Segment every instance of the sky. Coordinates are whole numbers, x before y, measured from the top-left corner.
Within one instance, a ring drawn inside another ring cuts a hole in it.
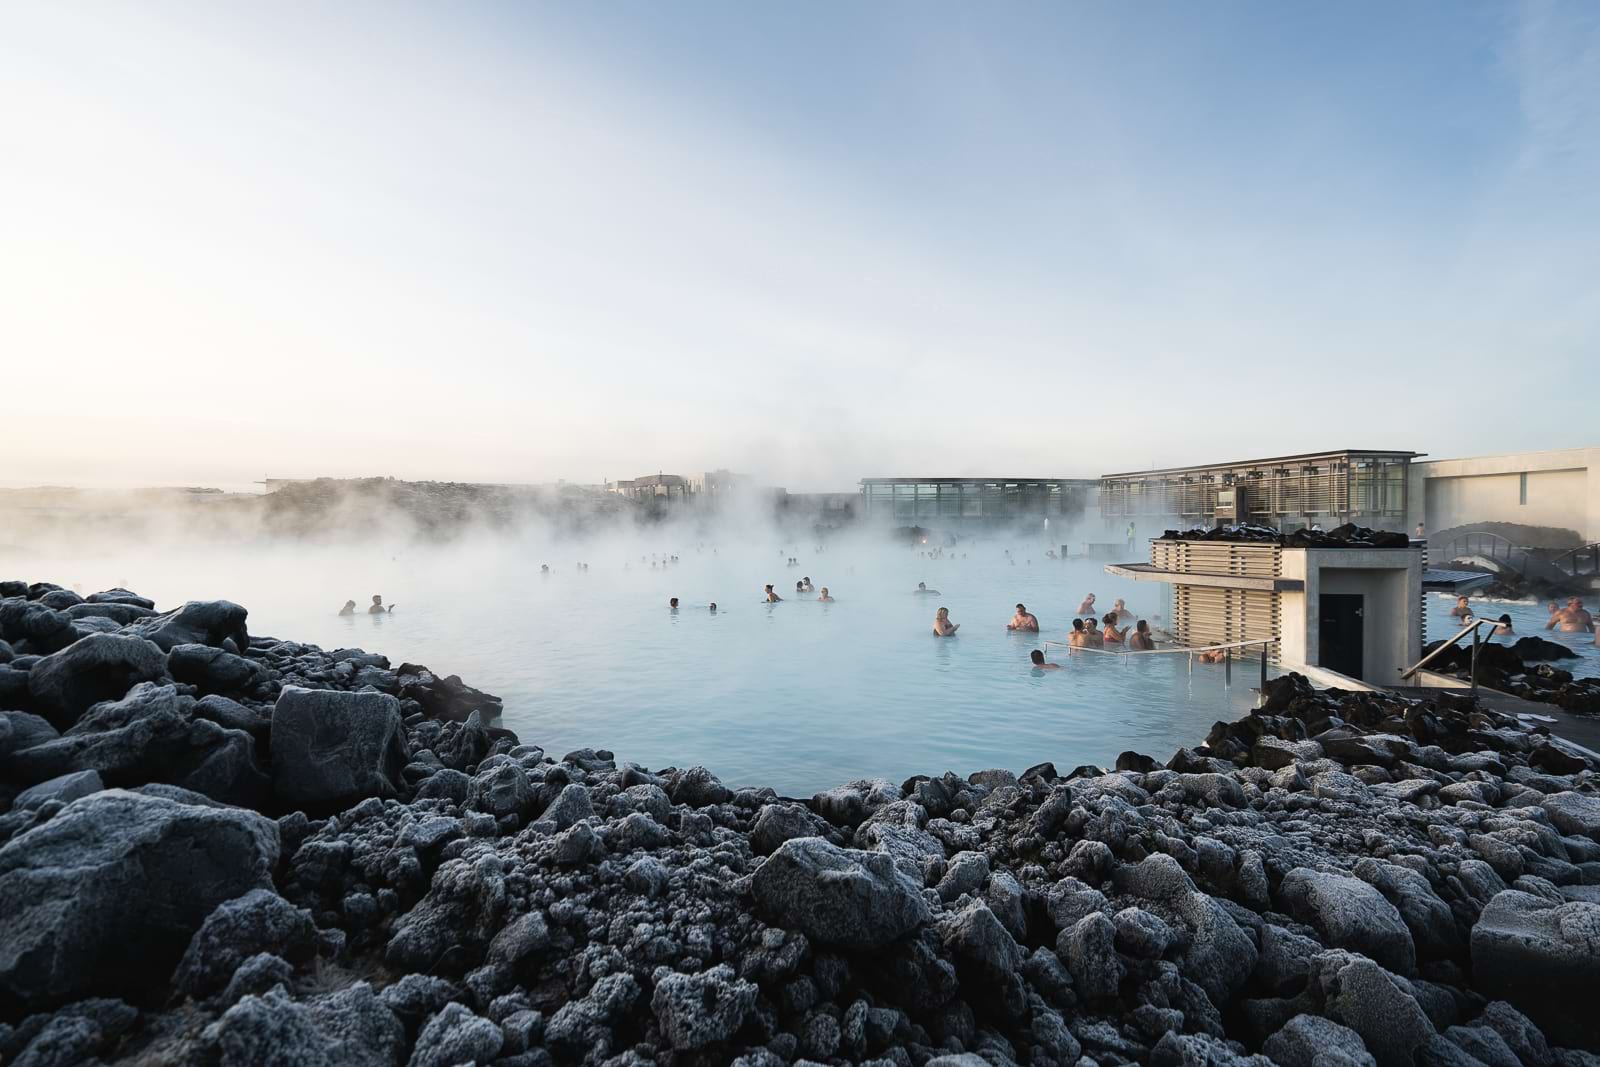
[[[1414,449],[1436,457],[1600,445],[1600,3],[1569,3],[837,3],[37,3],[0,0],[0,485],[247,485],[259,478],[375,475],[460,481],[575,482],[730,468],[794,490],[850,490],[862,476],[980,474],[1061,477],[1337,448]]]

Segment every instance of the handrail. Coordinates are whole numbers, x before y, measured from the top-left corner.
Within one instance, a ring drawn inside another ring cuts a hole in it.
[[[1594,565],[1596,572],[1600,574],[1600,541],[1572,548],[1556,556],[1549,558],[1547,562],[1561,570],[1567,570],[1561,563],[1569,559],[1573,562],[1571,572],[1574,577],[1580,576],[1582,572],[1578,568],[1578,561],[1580,554],[1587,554]]]
[[[1489,552],[1490,558],[1501,558],[1510,559],[1513,550],[1527,552],[1526,546],[1519,545],[1510,539],[1491,531],[1481,530],[1462,533],[1443,543],[1440,552],[1441,556],[1465,543],[1469,548],[1475,539],[1486,539],[1490,545]],[[1432,553],[1430,544],[1430,557]]]
[[[1469,676],[1471,695],[1476,698],[1478,683],[1478,661],[1480,645],[1480,641],[1478,630],[1480,626],[1489,625],[1497,628],[1502,624],[1497,620],[1475,618],[1464,626],[1457,634],[1437,647],[1416,664],[1401,673],[1402,680],[1412,677],[1423,667],[1446,649],[1452,647],[1470,632],[1473,636]],[[1493,630],[1489,636],[1492,641]]]

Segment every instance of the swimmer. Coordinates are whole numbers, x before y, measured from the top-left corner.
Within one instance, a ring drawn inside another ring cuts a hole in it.
[[[368,614],[383,614],[393,611],[393,605],[388,606],[387,608],[383,605],[381,595],[373,595],[372,602],[368,609]]]
[[[802,591],[808,593],[814,592],[815,589],[809,576],[805,576],[802,583],[803,587]]]
[[[934,635],[943,637],[954,636],[960,625],[949,620],[948,608],[940,607],[937,611],[933,626]]]
[[[1455,606],[1450,610],[1449,617],[1465,620],[1473,617],[1473,612],[1469,604],[1469,598],[1463,595],[1458,597]]]
[[[1139,619],[1135,626],[1134,631],[1128,639],[1128,648],[1132,651],[1150,651],[1154,649],[1154,641],[1149,631],[1148,622]]]
[[[1024,604],[1018,603],[1015,607],[1015,614],[1007,626],[1008,631],[1021,632],[1038,632],[1040,628],[1037,618],[1027,611]]]
[[[765,586],[765,592],[766,602],[771,603],[777,603],[783,600],[775,593],[772,583]]]
[[[1085,647],[1086,641],[1083,619],[1079,618],[1074,618],[1071,623],[1072,629],[1068,636],[1069,645],[1073,647]]]
[[[709,612],[713,615],[717,614],[718,609],[716,602],[711,602],[709,606]]]
[[[1545,629],[1559,628],[1561,632],[1595,632],[1592,615],[1584,608],[1580,597],[1571,597],[1566,602],[1566,607],[1552,619]]]
[[[938,590],[929,590],[924,582],[919,582],[914,594],[919,595],[941,595]]]
[[[1084,620],[1084,647],[1100,649],[1104,647],[1104,638],[1102,632],[1095,626],[1095,620],[1092,616]]]
[[[1134,614],[1131,610],[1127,608],[1123,598],[1117,598],[1113,604],[1112,611],[1116,616],[1119,622],[1133,618]]]
[[[669,611],[675,614],[679,611],[679,598],[673,596],[669,601]]]
[[[1546,607],[1549,620],[1556,620],[1561,611],[1561,605],[1556,601],[1552,600],[1547,603]]]
[[[1095,604],[1095,594],[1089,593],[1078,607],[1077,614],[1083,616],[1088,616],[1092,618],[1096,613]]]
[[[1030,658],[1033,669],[1044,670],[1059,670],[1061,665],[1045,662],[1043,650],[1035,649],[1030,652]]]
[[[1498,620],[1498,624],[1494,630],[1495,634],[1514,634],[1513,622],[1509,614],[1502,614]]]
[[[550,572],[549,564],[542,564],[540,570],[542,575],[548,576]]]
[[[355,614],[356,602],[348,599],[338,613],[341,617]]]
[[[819,602],[834,602],[835,598],[830,595],[828,587],[823,586],[821,589],[818,599]]]
[[[798,594],[802,594],[806,592],[803,582],[796,581],[795,592]]]
[[[1198,658],[1202,663],[1213,664],[1223,662],[1226,657],[1227,650],[1221,649],[1216,649],[1199,653]]]
[[[1122,643],[1127,635],[1127,628],[1118,629],[1116,625],[1117,617],[1114,612],[1106,615],[1102,620],[1104,627],[1102,631],[1103,641],[1115,643]]]

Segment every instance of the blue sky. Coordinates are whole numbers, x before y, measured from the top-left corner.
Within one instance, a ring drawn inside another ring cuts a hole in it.
[[[576,4],[16,5],[0,11],[0,230],[0,344],[11,394],[34,398],[0,422],[6,484],[243,483],[268,473],[576,482],[729,466],[799,489],[846,488],[862,475],[918,472],[1071,475],[1334,447],[1411,448],[1438,456],[1600,444],[1600,7],[1592,4]],[[63,434],[64,411],[94,417]]]

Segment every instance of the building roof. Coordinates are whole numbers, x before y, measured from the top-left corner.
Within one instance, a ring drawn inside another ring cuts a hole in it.
[[[1176,474],[1279,465],[1291,463],[1303,463],[1317,460],[1341,458],[1396,458],[1413,459],[1427,454],[1402,450],[1379,450],[1345,449],[1330,451],[1262,458],[1170,468],[1103,474],[1100,479],[1127,478],[1145,478]]]
[[[981,476],[943,476],[939,477],[868,477],[860,479],[861,485],[904,484],[1037,483],[1091,486],[1097,484],[1098,479],[1086,478],[1017,477]]]

